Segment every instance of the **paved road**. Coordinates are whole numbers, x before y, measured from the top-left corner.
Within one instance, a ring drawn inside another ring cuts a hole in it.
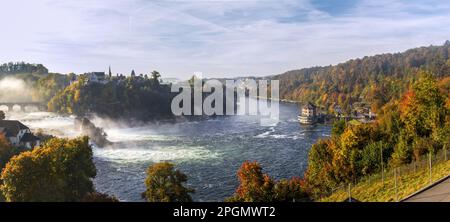
[[[421,192],[407,199],[403,200],[405,202],[450,202],[450,177],[449,175],[446,179],[436,184],[435,184]]]

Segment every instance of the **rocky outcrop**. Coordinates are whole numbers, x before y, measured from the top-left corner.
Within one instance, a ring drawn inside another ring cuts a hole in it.
[[[75,126],[77,130],[81,131],[81,134],[89,137],[91,142],[100,147],[105,147],[113,144],[112,143],[107,139],[107,135],[102,128],[98,127],[95,126],[88,118],[82,117],[77,117],[75,120]]]

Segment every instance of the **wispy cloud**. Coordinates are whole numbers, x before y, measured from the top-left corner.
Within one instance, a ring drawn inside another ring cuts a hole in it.
[[[379,53],[401,51],[411,47],[432,44],[441,44],[447,39],[450,28],[450,3],[442,1],[393,1],[353,0],[349,1],[269,0],[154,0],[79,0],[75,1],[37,0],[33,1],[17,0],[2,0],[2,7],[12,9],[0,14],[0,23],[3,31],[0,35],[0,61],[22,60],[46,64],[52,71],[67,72],[81,72],[95,70],[105,70],[111,63],[113,71],[128,74],[132,68],[144,73],[157,69],[167,76],[185,78],[198,70],[206,76],[271,75],[291,69],[309,66],[334,64],[352,58]]]

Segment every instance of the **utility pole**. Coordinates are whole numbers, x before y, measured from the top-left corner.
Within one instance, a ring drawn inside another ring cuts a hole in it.
[[[445,144],[443,148],[444,148],[444,158],[446,162],[447,160],[447,148]]]
[[[382,145],[380,149],[381,157],[380,159],[381,163],[381,170],[382,184],[384,188],[384,166],[383,161],[384,163],[383,158],[383,149]]]
[[[348,190],[349,202],[352,202],[351,195],[351,183],[349,183],[348,186]]]
[[[431,185],[432,182],[432,161],[431,152],[429,152],[429,181]]]
[[[395,168],[394,171],[394,177],[395,193],[395,199],[397,203],[398,201],[398,197],[397,182],[397,168]]]

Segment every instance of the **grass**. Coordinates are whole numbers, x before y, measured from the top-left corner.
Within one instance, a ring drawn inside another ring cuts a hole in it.
[[[363,124],[359,121],[355,119],[351,120],[348,122],[348,124],[353,125],[359,125]]]
[[[389,202],[396,201],[395,181],[394,176],[385,177],[384,186],[381,180],[371,181],[370,183],[367,181],[361,182],[353,186],[351,190],[351,196],[359,201],[368,202]],[[400,200],[430,184],[429,175],[429,169],[425,168],[417,171],[402,175],[397,177],[397,198]],[[432,182],[436,181],[450,174],[450,160],[436,164],[436,165],[432,167]],[[318,200],[324,202],[340,202],[348,198],[348,189],[340,189],[332,194],[331,196]]]

